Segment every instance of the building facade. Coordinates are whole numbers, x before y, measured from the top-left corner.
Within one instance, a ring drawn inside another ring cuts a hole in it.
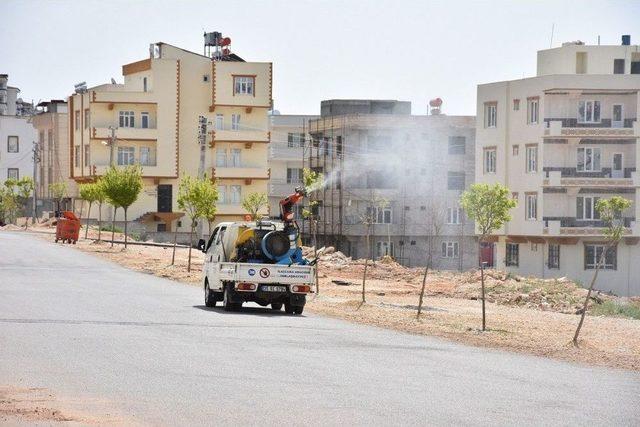
[[[271,216],[277,216],[279,212],[279,203],[281,199],[293,193],[296,187],[302,185],[303,169],[303,161],[305,145],[307,146],[309,120],[316,119],[320,116],[308,115],[285,115],[275,114],[270,116],[270,130],[271,140],[269,148],[269,166],[270,170],[269,191],[269,210]],[[300,205],[296,205],[296,217],[300,219]]]
[[[476,181],[487,183],[500,183],[507,186],[519,203],[512,212],[512,220],[494,235],[497,267],[521,274],[547,278],[566,276],[587,284],[593,275],[596,261],[603,248],[603,225],[595,208],[598,199],[619,195],[632,201],[632,208],[623,214],[626,227],[624,240],[608,254],[604,270],[600,272],[598,288],[621,295],[640,295],[640,265],[632,260],[640,259],[640,229],[637,224],[639,209],[637,190],[640,180],[637,170],[639,128],[637,118],[640,101],[640,56],[638,46],[586,46],[576,42],[538,52],[537,77],[479,85],[477,94],[476,165]]]
[[[20,89],[8,85],[8,74],[0,74],[0,186],[7,178],[20,179],[27,176],[33,177],[33,144],[36,140],[36,134],[29,115],[33,112],[30,104],[23,102],[18,96]]]
[[[406,266],[422,266],[430,260],[433,268],[462,270],[477,266],[477,244],[472,223],[466,219],[459,205],[459,196],[474,180],[474,117],[447,116],[434,109],[429,116],[412,116],[410,102],[369,100],[330,100],[322,102],[320,119],[310,121],[309,130],[311,143],[305,157],[305,166],[324,174],[325,187],[314,194],[318,245],[332,245],[355,258],[391,256]],[[306,220],[304,229],[308,240],[313,241],[314,224]]]
[[[242,219],[245,213],[241,206],[242,198],[252,192],[267,193],[269,174],[267,161],[269,144],[268,113],[271,107],[272,89],[272,63],[247,62],[232,53],[200,55],[165,43],[151,44],[149,58],[123,66],[124,84],[107,84],[83,90],[69,97],[69,157],[73,166],[69,176],[78,183],[92,181],[104,174],[111,164],[117,167],[135,164],[142,166],[144,187],[138,200],[130,207],[128,219],[137,221],[146,232],[188,231],[190,224],[176,205],[179,177],[186,175],[197,176],[201,169],[217,183],[220,193],[216,222]],[[199,126],[200,116],[207,121],[205,160],[203,169],[200,161]]]

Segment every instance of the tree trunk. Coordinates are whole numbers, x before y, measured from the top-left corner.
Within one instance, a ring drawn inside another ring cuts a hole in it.
[[[366,276],[368,264],[368,260],[371,256],[370,240],[369,233],[369,225],[367,228],[366,243],[367,247],[368,257],[365,258],[365,264],[363,273],[362,290],[362,303],[366,303],[366,299],[365,295],[366,289]]]
[[[591,294],[597,278],[600,267],[604,264],[606,254],[609,249],[608,245],[603,252],[596,266],[593,278],[592,278],[588,292],[584,302],[582,313],[581,312],[581,317],[572,341],[574,346],[578,348],[578,342],[579,334],[581,330],[586,314]]]
[[[190,272],[191,258],[192,249],[193,243],[193,236],[194,230],[193,221],[192,224],[190,234],[190,238],[188,256],[188,264],[187,271]]]
[[[98,227],[98,241],[101,241],[101,215],[102,205],[100,202],[99,206],[99,210]]]
[[[127,207],[124,207],[124,247],[126,250],[127,246],[127,238],[128,240],[127,231]]]
[[[428,249],[429,253],[427,264],[425,267],[419,299],[418,309],[417,314],[417,319],[419,319],[421,312],[426,284],[426,280],[429,268],[431,264],[431,243],[430,241]]]
[[[314,237],[314,243],[313,241],[314,247],[315,272],[314,276],[316,288],[316,295],[319,295],[319,274],[318,276],[319,262],[317,252],[317,225],[316,223],[313,227],[314,229],[313,233]]]
[[[486,331],[486,321],[485,300],[485,289],[484,268],[484,262],[481,261],[481,289],[482,311],[482,331]]]
[[[112,231],[111,246],[113,249],[114,244],[115,226],[115,221],[117,209],[114,205],[112,221]]]
[[[86,223],[85,236],[85,240],[86,240],[88,236],[89,222],[90,213],[92,205],[92,202],[89,202],[89,205],[87,215]]]
[[[175,261],[175,257],[177,241],[177,224],[174,230],[174,236],[173,249],[171,265],[174,265]]]

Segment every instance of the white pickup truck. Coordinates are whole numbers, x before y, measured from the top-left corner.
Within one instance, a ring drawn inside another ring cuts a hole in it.
[[[315,287],[315,266],[308,265],[234,261],[238,236],[249,228],[256,228],[256,223],[244,222],[225,222],[219,224],[213,231],[208,241],[200,240],[198,246],[205,254],[203,273],[203,283],[206,307],[214,307],[220,300],[225,311],[239,310],[244,302],[252,301],[264,306],[271,305],[272,310],[280,310],[283,306],[288,314],[302,314],[306,300],[306,295],[313,292]],[[283,229],[280,221],[270,221],[260,225],[260,227],[268,227],[274,231]]]

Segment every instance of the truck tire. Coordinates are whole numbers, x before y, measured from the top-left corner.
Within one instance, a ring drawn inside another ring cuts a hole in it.
[[[215,307],[216,305],[216,297],[213,291],[210,290],[208,280],[205,280],[204,290],[205,298],[205,306],[208,307]]]
[[[224,286],[223,301],[223,306],[224,310],[229,312],[232,311],[236,311],[240,309],[242,304],[240,303],[232,303],[230,300],[230,288],[233,285],[227,284]]]
[[[294,306],[290,304],[286,303],[285,304],[285,311],[287,314],[291,314],[298,315],[302,314],[304,309],[304,306]]]
[[[272,303],[271,305],[271,309],[275,311],[280,311],[282,309],[283,303]]]

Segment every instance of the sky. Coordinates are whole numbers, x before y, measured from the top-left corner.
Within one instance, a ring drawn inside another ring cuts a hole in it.
[[[600,35],[601,44],[620,44],[621,34],[631,34],[633,44],[640,44],[640,0],[579,1],[403,1],[354,0],[328,1],[280,0],[276,1],[102,0],[0,0],[0,73],[9,74],[9,85],[20,87],[22,99],[35,101],[64,98],[73,92],[74,83],[85,81],[91,86],[109,82],[112,77],[122,83],[121,65],[148,57],[148,44],[161,41],[200,53],[203,48],[203,32],[219,31],[232,39],[232,51],[249,61],[274,62],[274,107],[283,114],[319,114],[321,99],[395,99],[413,102],[413,114],[426,114],[429,100],[438,97],[444,99],[443,112],[452,115],[474,115],[477,84],[534,76],[537,50],[560,46],[565,41],[579,40],[595,45]]]

